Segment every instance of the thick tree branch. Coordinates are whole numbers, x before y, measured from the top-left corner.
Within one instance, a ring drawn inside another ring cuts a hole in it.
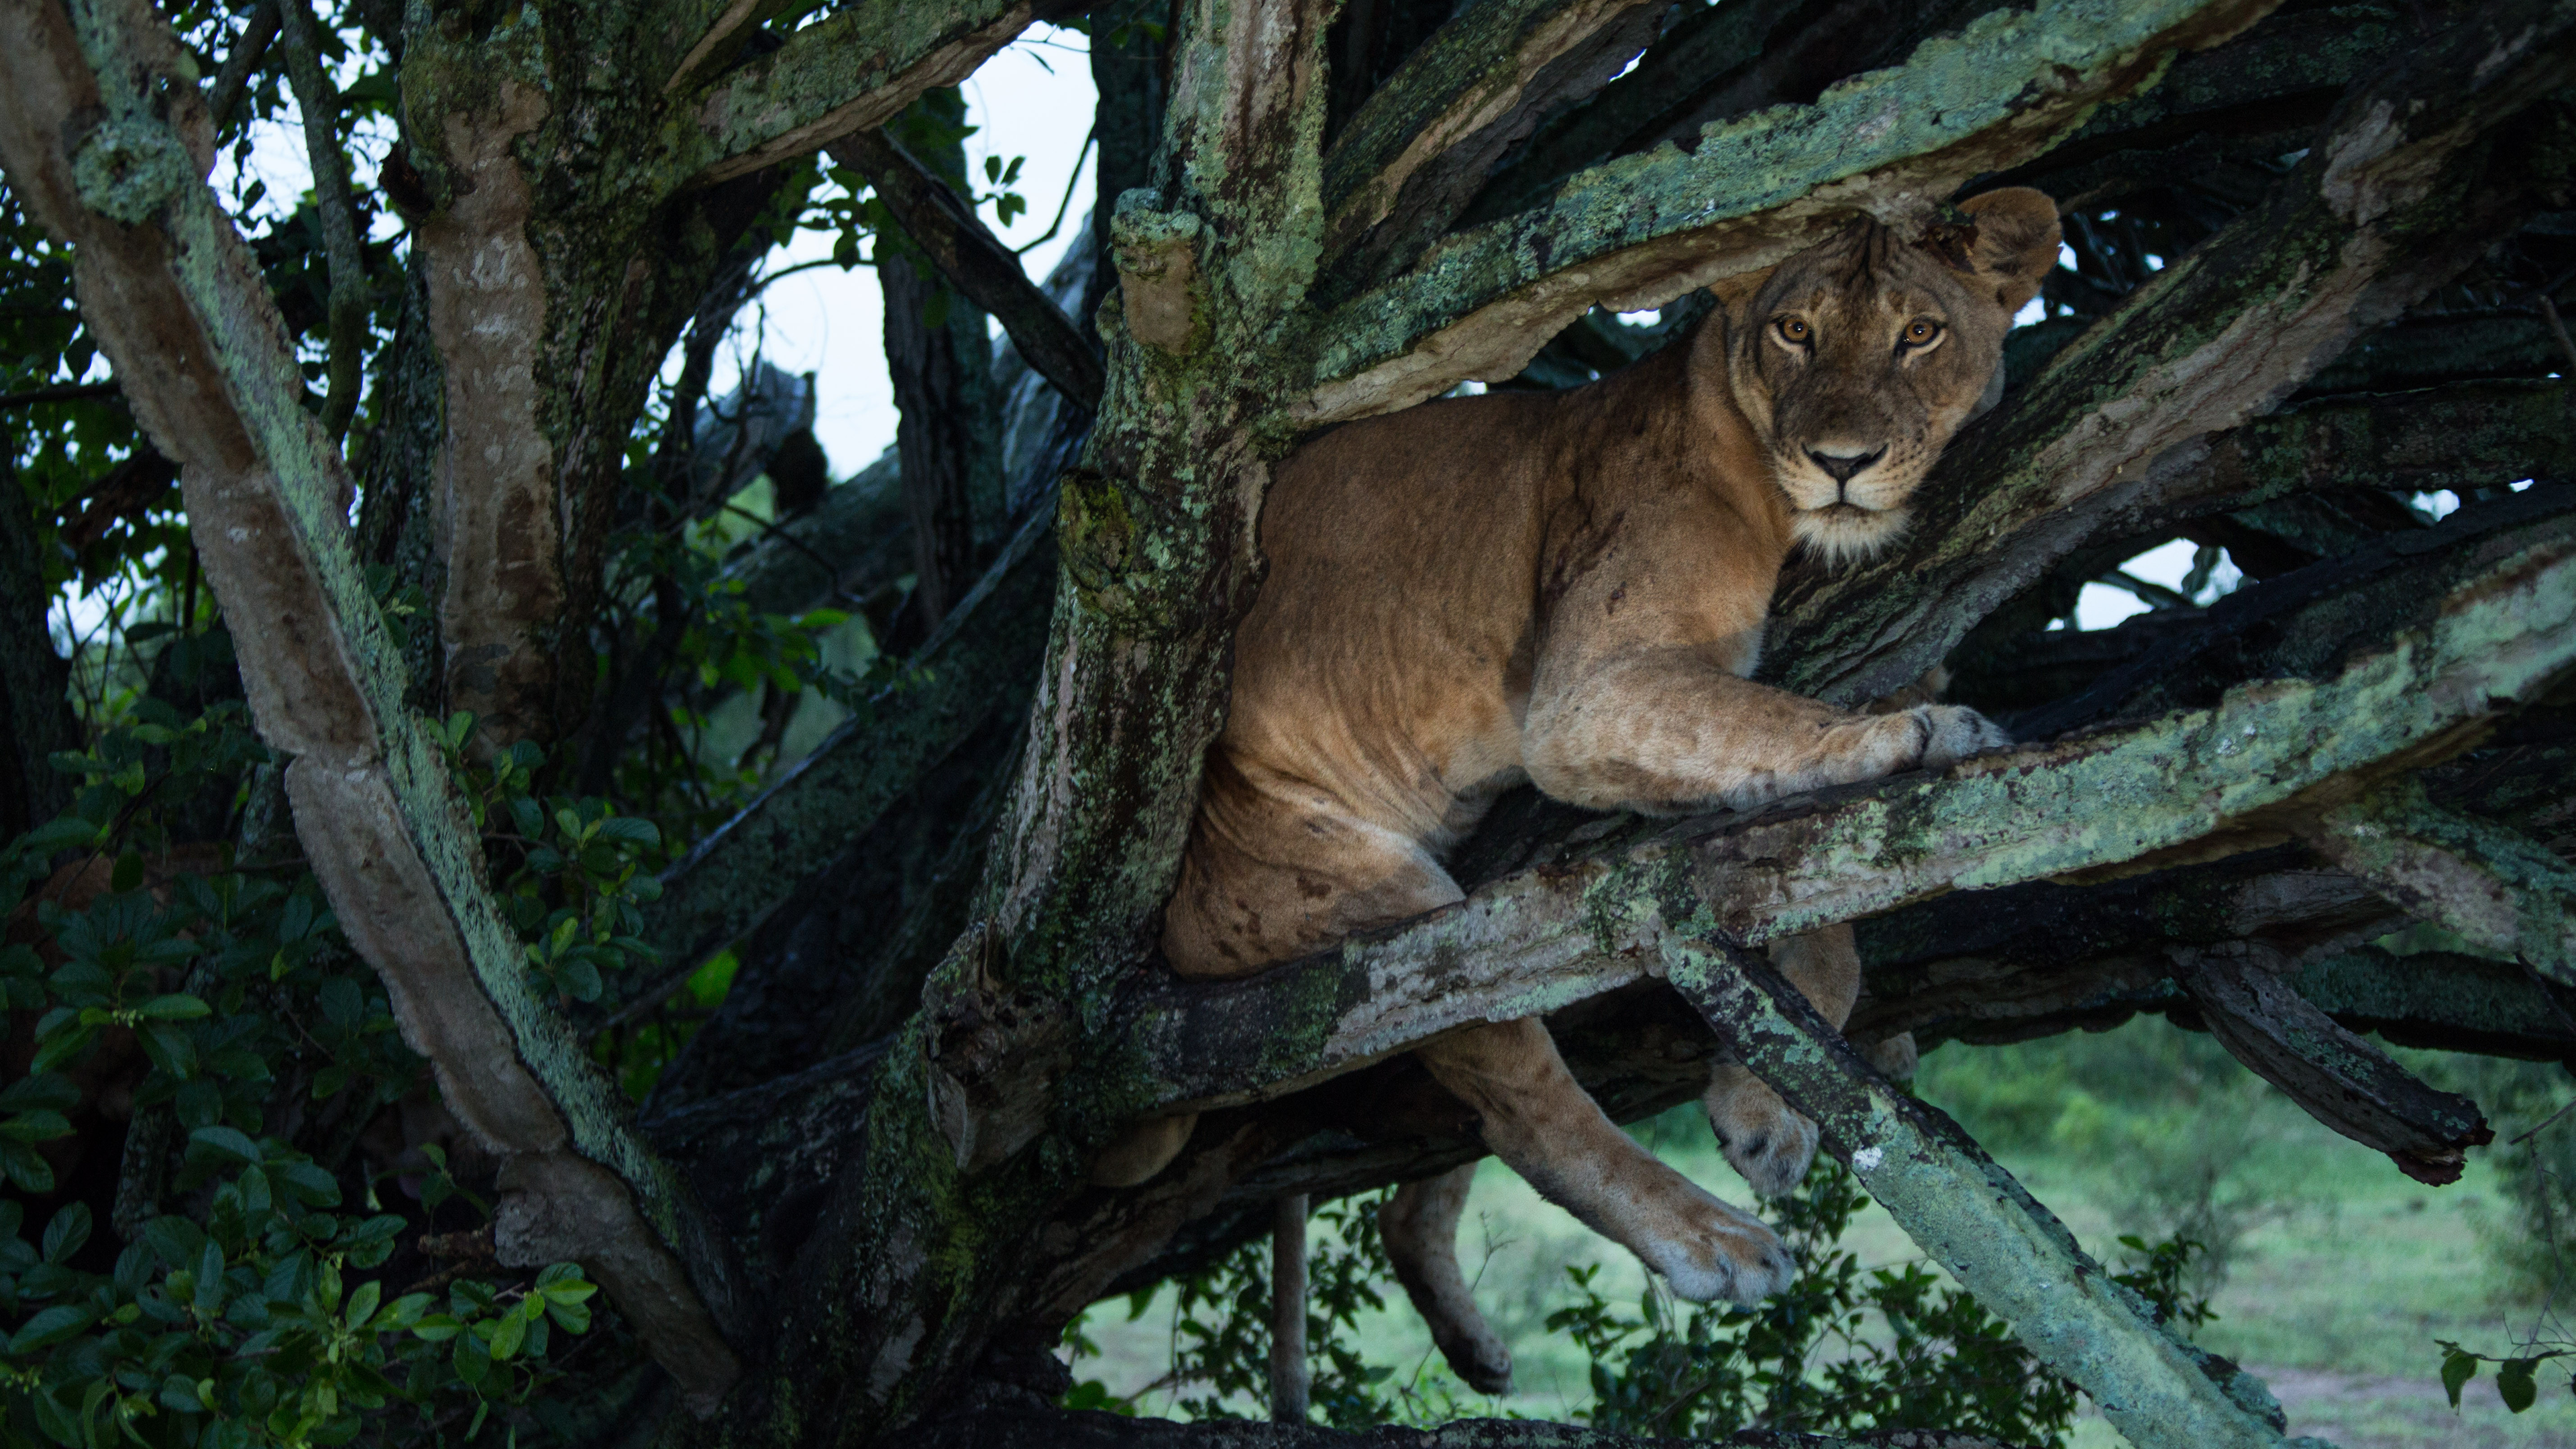
[[[1742,1061],[1820,1128],[1822,1141],[1921,1247],[1946,1267],[2035,1354],[2083,1388],[2117,1428],[2140,1449],[2267,1449],[2282,1442],[2283,1412],[2260,1381],[2183,1340],[2139,1295],[2112,1280],[2062,1225],[1950,1119],[1931,1106],[1895,1090],[1795,989],[1733,942],[1705,933],[1705,919],[1691,936],[1667,937],[1659,955],[1668,978]]]
[[[1941,659],[1968,629],[2124,510],[2139,508],[2200,468],[2212,435],[2266,412],[2336,354],[2478,257],[2566,178],[2494,155],[2483,168],[2458,158],[2570,75],[2576,8],[2530,3],[2485,9],[2443,42],[2349,96],[2301,166],[2260,207],[2167,268],[2070,347],[2001,411],[1958,442],[1916,499],[1917,534],[1872,565],[1790,585],[1776,614],[1764,675],[1812,696],[1851,705],[1904,686]]]
[[[953,4],[917,0],[887,0],[842,11],[796,32],[777,50],[728,75],[693,106],[695,123],[675,141],[671,172],[695,185],[711,185],[823,147],[845,136],[887,124],[924,91],[956,83],[1054,7],[1031,0],[969,0]]]
[[[2231,157],[2253,154],[2265,161],[2306,144],[2306,132],[2327,118],[2350,83],[2376,74],[2397,58],[2415,25],[2354,10],[2312,10],[2273,16],[2226,46],[2182,58],[2159,86],[2105,107],[2058,147],[2010,173],[2005,184],[2034,185],[2051,192],[2068,211],[2098,205],[2142,180],[2191,179],[2216,183],[2208,174],[2212,150]],[[2149,160],[2188,155],[2198,156],[2198,178],[2157,176]]]
[[[2434,804],[2418,782],[2400,779],[2325,812],[2305,833],[2318,851],[2418,917],[2450,929],[2479,946],[2512,955],[2561,985],[2576,985],[2576,873],[2539,842],[2514,830]]]
[[[1500,156],[1556,110],[1595,91],[1652,40],[1668,6],[1657,0],[1511,0],[1465,10],[1444,24],[1360,107],[1324,158],[1322,201],[1328,215],[1324,244],[1341,272],[1375,281],[1388,259],[1407,263],[1467,205]]]
[[[1105,376],[1097,352],[1051,299],[1026,277],[1017,257],[986,229],[963,198],[891,142],[882,132],[866,129],[830,143],[833,156],[864,174],[911,241],[927,253],[958,292],[1000,322],[1021,356],[1063,394],[1087,410],[1097,410]]]
[[[2210,708],[2181,712],[2146,725],[1969,761],[1940,776],[1919,775],[1823,793],[1753,814],[1656,829],[1604,820],[1600,842],[1541,868],[1478,888],[1462,903],[1260,976],[1224,983],[1155,982],[1138,987],[1127,1041],[1138,1072],[1156,1076],[1163,1105],[1201,1107],[1275,1096],[1403,1050],[1456,1025],[1544,1014],[1651,975],[1654,946],[1671,928],[1675,890],[1705,890],[1722,926],[1754,943],[1940,895],[2172,857],[2208,859],[2278,842],[2320,787],[2341,788],[2345,775],[2419,765],[2467,746],[2501,711],[2548,690],[2576,661],[2576,543],[2563,538],[2517,551],[2451,593],[2432,623],[2406,630],[2329,678],[2244,684]],[[2115,829],[2103,825],[2103,801],[2120,802]]]
[[[511,1262],[578,1258],[597,1275],[675,1379],[709,1405],[737,1371],[721,1325],[736,1309],[725,1244],[705,1224],[678,1178],[629,1128],[618,1095],[529,982],[522,949],[482,883],[483,850],[448,783],[448,763],[404,707],[401,657],[365,584],[344,523],[345,464],[301,404],[303,387],[266,286],[247,248],[202,183],[208,128],[167,25],[134,0],[9,0],[0,6],[0,152],[13,190],[73,252],[84,321],[97,331],[145,428],[182,466],[182,484],[208,576],[235,630],[254,720],[269,745],[294,759],[286,777],[305,851],[352,942],[381,973],[407,1041],[434,1063],[450,1110],[505,1155],[498,1239]]]
[[[1618,311],[1654,306],[1695,287],[1767,265],[1816,242],[1859,209],[1910,230],[1970,176],[2019,163],[2081,123],[2095,106],[2153,84],[2177,51],[2217,44],[2269,11],[2269,0],[2186,0],[2094,7],[2059,0],[2031,11],[1993,10],[1955,36],[1928,40],[1903,67],[1856,78],[1809,106],[1770,110],[1709,131],[1693,153],[1665,150],[1613,162],[1569,179],[1553,201],[1441,242],[1409,274],[1337,307],[1320,322],[1311,393],[1296,411],[1310,425],[1392,410],[1440,393],[1465,377],[1499,381],[1517,373],[1545,341],[1596,303]]]
[[[2174,971],[2210,1030],[2243,1065],[2274,1085],[2321,1122],[2353,1140],[2387,1153],[2408,1176],[2434,1186],[2456,1182],[2462,1174],[2466,1148],[2491,1143],[2494,1135],[2472,1100],[2426,1087],[2369,1042],[2334,1022],[2326,1012],[2299,996],[2282,969],[2287,964],[2276,951],[2247,947],[2226,951],[2173,951]]]

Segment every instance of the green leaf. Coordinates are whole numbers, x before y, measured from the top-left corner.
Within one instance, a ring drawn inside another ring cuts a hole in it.
[[[563,963],[557,973],[557,985],[572,999],[584,1002],[596,1002],[603,993],[604,983],[595,965],[585,957],[575,957]]]
[[[0,1140],[0,1173],[29,1193],[49,1194],[54,1190],[55,1180],[50,1164],[31,1146],[16,1141]]]
[[[335,1027],[350,1028],[358,1024],[363,1012],[363,995],[357,982],[348,976],[336,976],[324,982],[319,991],[319,1002],[326,1020]]]
[[[79,1090],[69,1080],[57,1074],[42,1073],[23,1078],[0,1091],[0,1112],[19,1112],[42,1108],[67,1113],[79,1104]]]
[[[260,1148],[245,1134],[229,1126],[216,1125],[195,1129],[189,1134],[192,1147],[201,1146],[209,1152],[249,1164],[259,1164],[263,1159]]]
[[[657,826],[649,820],[631,817],[613,817],[601,825],[597,838],[606,843],[651,848],[660,845],[661,837]]]
[[[69,1305],[58,1305],[41,1310],[9,1338],[8,1348],[11,1353],[24,1355],[64,1341],[83,1331],[92,1321],[90,1315],[83,1309]]]
[[[382,1293],[380,1282],[371,1280],[361,1284],[350,1293],[344,1317],[352,1329],[366,1327],[374,1315]]]
[[[196,996],[185,994],[166,994],[153,999],[140,1008],[140,1015],[147,1019],[161,1021],[181,1021],[198,1019],[211,1015],[211,1007]]]
[[[2539,1359],[2526,1357],[2507,1360],[2499,1367],[2497,1378],[2499,1394],[2510,1411],[2518,1414],[2530,1408],[2537,1396],[2533,1370]]]
[[[496,1361],[506,1361],[515,1355],[525,1338],[527,1330],[527,1319],[512,1311],[495,1325],[489,1348],[491,1358]]]
[[[2441,1378],[2454,1410],[2459,1407],[2462,1388],[2479,1372],[2479,1362],[2476,1356],[2448,1346],[2441,1367]]]
[[[68,849],[91,846],[96,843],[101,833],[101,827],[76,817],[62,817],[38,827],[19,838],[18,847],[27,853],[42,856]]]
[[[91,1212],[85,1203],[73,1202],[57,1210],[42,1236],[41,1252],[45,1262],[62,1263],[90,1239],[92,1228]]]
[[[63,1113],[50,1109],[37,1109],[18,1113],[0,1125],[0,1133],[13,1141],[31,1143],[54,1140],[71,1134],[73,1128]]]

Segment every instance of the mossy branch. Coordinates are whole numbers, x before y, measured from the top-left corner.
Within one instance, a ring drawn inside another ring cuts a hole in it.
[[[2030,10],[1992,10],[1957,35],[1928,40],[1903,67],[1849,79],[1809,106],[1774,108],[1707,131],[1691,153],[1668,148],[1612,161],[1569,178],[1550,200],[1508,218],[1445,239],[1404,276],[1350,300],[1317,321],[1309,394],[1296,410],[1309,426],[1394,409],[1440,393],[1464,378],[1508,379],[1565,325],[1597,303],[1618,310],[1655,306],[1692,288],[1772,263],[1818,241],[1858,209],[1910,228],[1972,176],[2019,163],[2082,123],[2098,105],[2152,84],[2178,51],[2217,43],[2269,12],[2270,0],[2165,0],[2149,4],[2054,0]]]
[[[955,84],[1038,19],[1044,7],[1027,0],[884,0],[842,11],[797,31],[779,49],[725,76],[672,120],[667,174],[696,186],[712,185],[821,148],[846,135],[883,126],[926,90]]]

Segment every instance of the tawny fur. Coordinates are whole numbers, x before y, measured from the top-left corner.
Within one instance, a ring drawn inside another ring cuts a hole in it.
[[[1953,760],[2006,741],[1973,710],[1929,703],[1859,715],[1750,682],[1779,569],[1798,544],[1837,559],[1871,552],[1902,530],[1911,493],[1996,376],[2003,334],[2057,254],[2055,205],[2018,189],[1967,202],[1972,225],[1940,227],[1915,245],[1868,221],[1720,294],[1720,307],[1688,341],[1587,388],[1440,401],[1324,434],[1280,465],[1260,526],[1270,576],[1237,637],[1232,709],[1215,748],[1162,944],[1175,970],[1196,977],[1242,975],[1461,898],[1441,859],[1503,790],[1524,781],[1577,806],[1668,813],[1735,806]],[[1435,1077],[1478,1112],[1485,1143],[1551,1199],[1634,1251],[1686,1297],[1754,1302],[1786,1285],[1794,1266],[1772,1231],[1663,1166],[1608,1120],[1568,1073],[1542,1023],[1525,1019],[1458,1032],[1418,1050]],[[1402,1192],[1384,1222],[1399,1273],[1460,1375],[1483,1388],[1508,1382],[1509,1355],[1477,1316],[1453,1260],[1465,1180],[1454,1173]],[[1741,1066],[1720,1064],[1705,1103],[1731,1161],[1765,1195],[1794,1186],[1815,1150],[1816,1130]],[[1839,1025],[1859,980],[1848,926],[1775,947],[1774,960]],[[1162,1123],[1159,1149],[1124,1154],[1103,1180],[1141,1181],[1185,1135]]]

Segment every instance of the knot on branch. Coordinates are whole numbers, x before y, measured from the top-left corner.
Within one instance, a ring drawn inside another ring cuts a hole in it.
[[[978,922],[958,938],[925,994],[924,1035],[930,1113],[962,1174],[975,1174],[1006,1159],[1038,1137],[1048,1123],[1055,1080],[1071,1062],[1075,1026],[1058,1003],[1015,991],[992,971],[1004,943],[988,922]]]
[[[1187,525],[1174,525],[1169,509],[1143,490],[1089,469],[1072,469],[1063,475],[1056,519],[1059,549],[1066,569],[1085,605],[1122,632],[1135,637],[1173,637],[1197,627],[1208,602],[1202,581],[1207,575],[1174,549],[1188,549]]]
[[[91,209],[131,227],[150,220],[167,201],[198,180],[186,148],[166,126],[141,118],[123,118],[106,121],[84,138],[73,155],[73,180],[80,196]]]
[[[1174,358],[1190,354],[1204,339],[1206,327],[1197,302],[1196,246],[1203,228],[1194,213],[1158,211],[1151,206],[1154,193],[1139,188],[1121,195],[1111,227],[1126,328],[1136,339]]]

